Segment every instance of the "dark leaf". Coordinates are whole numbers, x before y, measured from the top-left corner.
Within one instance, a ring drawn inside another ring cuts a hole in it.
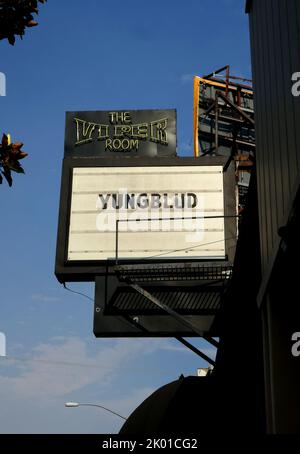
[[[9,161],[8,165],[10,170],[12,170],[17,173],[25,173],[23,168],[21,166],[19,162],[17,161]]]
[[[23,159],[28,156],[28,153],[20,151],[17,155],[17,158],[18,160]]]
[[[28,28],[29,27],[33,27],[38,25],[38,22],[31,20],[26,24]]]
[[[8,145],[8,136],[5,134],[3,134],[2,139],[2,147],[7,147]]]
[[[14,45],[15,41],[15,36],[13,35],[9,35],[7,38],[10,44],[13,45]]]
[[[11,171],[7,169],[5,169],[3,173],[3,174],[9,185],[10,188],[12,186],[12,182]]]

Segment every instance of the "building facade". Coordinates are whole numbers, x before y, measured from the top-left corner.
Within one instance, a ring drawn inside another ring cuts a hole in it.
[[[300,5],[298,0],[247,0],[246,11],[249,16],[255,111],[256,153],[262,280],[257,300],[262,316],[265,389],[266,401],[266,420],[268,433],[300,433],[300,423],[298,412],[300,405],[300,353],[297,342],[300,337],[300,300],[297,274],[299,251],[299,193],[300,171],[300,95],[299,87],[300,71]]]

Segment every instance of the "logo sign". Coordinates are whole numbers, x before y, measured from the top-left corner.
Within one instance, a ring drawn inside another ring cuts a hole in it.
[[[0,332],[0,356],[6,356],[6,337],[4,333],[2,332]]]
[[[6,78],[4,73],[0,72],[0,96],[6,96]]]
[[[294,332],[292,336],[292,341],[295,343],[293,343],[291,351],[292,351],[292,355],[295,357],[299,357],[300,355],[300,332]]]
[[[176,110],[134,110],[130,111],[93,111],[71,112],[66,112],[65,153],[65,157],[86,157],[116,155],[122,155],[126,154],[132,156],[138,155],[151,156],[172,156],[176,155]]]

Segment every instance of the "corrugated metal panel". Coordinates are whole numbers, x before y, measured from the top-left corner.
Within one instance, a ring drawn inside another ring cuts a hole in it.
[[[300,168],[300,159],[299,155],[300,145],[300,106],[299,99],[292,96],[291,91],[291,77],[294,72],[300,71],[299,35],[300,17],[300,6],[297,0],[261,0],[252,2],[250,18],[250,29],[255,102],[257,160],[259,203],[261,244],[263,272],[267,271],[268,263],[272,258],[278,242],[278,229],[282,224],[287,216],[291,200],[291,193]]]
[[[215,314],[219,308],[221,295],[220,291],[208,291],[210,290],[199,291],[199,289],[185,289],[179,290],[175,288],[168,291],[156,290],[151,291],[151,294],[172,309],[181,313],[195,314],[208,313]],[[158,314],[162,314],[162,311],[142,295],[134,291],[127,291],[129,289],[119,288],[113,296],[111,302],[106,308],[106,313],[117,314]]]
[[[258,300],[262,305],[264,362],[267,432],[272,433],[299,433],[298,411],[300,406],[300,398],[298,390],[300,379],[300,367],[289,352],[291,335],[298,329],[299,307],[297,297],[297,268],[293,265],[297,257],[299,241],[297,243],[298,224],[294,221],[294,227],[281,229],[284,238],[285,252],[279,247],[280,241],[277,228],[286,225],[291,210],[296,188],[300,180],[300,98],[292,95],[292,74],[300,71],[300,0],[253,0],[250,12],[250,28],[254,91],[256,130],[256,144],[261,250],[263,273],[263,281]],[[294,219],[296,210],[294,204]]]

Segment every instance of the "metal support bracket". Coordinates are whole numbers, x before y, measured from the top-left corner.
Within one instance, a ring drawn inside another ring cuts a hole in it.
[[[190,343],[181,337],[175,337],[175,339],[182,343],[185,346],[195,353],[203,359],[213,366],[215,366],[215,361],[213,360],[205,354]]]
[[[163,303],[158,299],[152,295],[147,291],[140,286],[136,284],[132,281],[130,279],[126,279],[127,283],[134,289],[154,304],[174,318],[180,323],[191,330],[197,334],[201,337],[203,337],[204,333],[187,320],[181,315]]]
[[[189,342],[183,338],[179,336],[176,336],[175,339],[186,347],[188,348],[194,353],[213,366],[215,366],[215,361],[213,360],[200,350]],[[148,330],[142,326],[139,322],[135,320],[130,317],[127,316],[125,317],[127,321],[143,331],[144,332],[148,332]],[[209,340],[211,338],[207,337],[203,338],[216,347],[220,344],[213,339]]]

